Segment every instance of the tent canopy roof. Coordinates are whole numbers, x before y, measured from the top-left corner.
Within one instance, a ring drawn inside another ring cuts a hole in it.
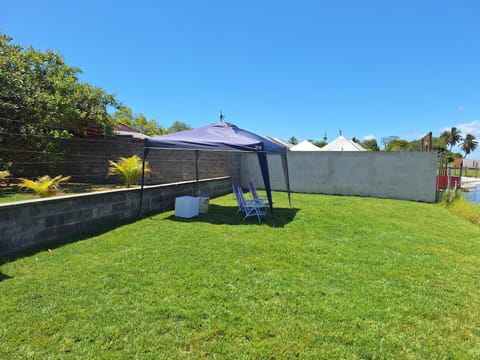
[[[234,125],[227,122],[220,122],[195,129],[164,135],[149,138],[145,140],[145,148],[177,149],[190,150],[223,151],[262,152],[276,154],[286,154],[286,147],[271,141],[265,138],[245,130],[241,129]]]
[[[304,140],[298,144],[291,147],[290,146],[290,151],[320,151],[321,148],[313,144],[307,140]]]

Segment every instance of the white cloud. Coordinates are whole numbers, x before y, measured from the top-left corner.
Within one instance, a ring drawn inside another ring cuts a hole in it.
[[[455,127],[459,130],[462,136],[463,137],[464,137],[468,134],[470,134],[474,135],[476,139],[480,139],[480,120],[475,120],[469,123],[468,123],[453,125]],[[445,131],[450,131],[452,127],[445,127],[441,129],[440,130],[440,134]],[[461,151],[457,144],[453,149],[454,152],[459,152]]]
[[[428,134],[426,133],[421,133],[417,131],[410,131],[403,137],[400,138],[410,141],[417,140],[422,138]]]
[[[375,135],[371,134],[369,135],[367,135],[363,137],[363,140],[371,140],[376,139]]]
[[[458,106],[457,109],[458,111],[463,112],[467,112],[467,108],[464,106]]]
[[[460,124],[456,126],[461,132],[462,136],[464,136],[468,134],[473,134],[476,138],[480,138],[480,120],[475,120],[471,122],[470,123]]]
[[[451,126],[458,128],[456,129],[460,130],[462,136],[464,136],[467,134],[471,134],[475,136],[476,138],[480,138],[480,120],[474,120],[473,122],[454,125]],[[446,131],[450,131],[452,127],[444,127],[439,130],[440,135],[442,132]]]

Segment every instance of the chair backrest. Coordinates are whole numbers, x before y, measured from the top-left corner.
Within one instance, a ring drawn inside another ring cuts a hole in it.
[[[248,184],[249,190],[253,199],[258,199],[258,196],[256,190],[255,184],[253,182],[249,182]]]
[[[266,204],[262,202],[259,202],[252,200],[247,201],[244,196],[243,190],[239,184],[233,184],[232,186],[233,190],[239,209],[237,213],[241,211],[245,213],[244,219],[250,216],[256,216],[261,223],[261,217],[266,215]]]
[[[246,208],[246,202],[244,197],[242,188],[241,188],[240,184],[233,184],[232,186],[236,201],[239,206],[240,209],[243,210]]]

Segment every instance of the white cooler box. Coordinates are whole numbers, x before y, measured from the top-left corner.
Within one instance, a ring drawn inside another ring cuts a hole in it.
[[[197,197],[187,196],[183,196],[175,198],[175,216],[185,218],[190,218],[199,215],[199,200]]]
[[[198,197],[199,213],[204,214],[208,213],[209,207],[209,195],[207,194],[200,194]]]

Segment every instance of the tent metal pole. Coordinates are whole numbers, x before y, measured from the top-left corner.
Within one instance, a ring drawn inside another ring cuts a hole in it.
[[[267,155],[264,151],[260,151],[262,152],[257,152],[257,156],[259,163],[264,183],[271,214],[272,218],[272,224],[274,228],[275,226],[275,219],[273,205],[271,190],[271,185],[269,175],[269,173]]]
[[[281,155],[282,160],[282,164],[285,182],[288,195],[289,204],[290,208],[292,207],[291,200],[291,194],[290,183],[288,167],[288,159],[287,152],[283,155]]]
[[[196,177],[195,192],[195,196],[199,196],[199,173],[198,166],[199,150],[195,150],[195,171]]]
[[[143,198],[144,190],[145,169],[146,157],[148,156],[149,150],[150,149],[146,148],[145,147],[142,162],[142,172],[141,183],[140,200],[139,213],[139,217],[141,217],[142,213]]]

